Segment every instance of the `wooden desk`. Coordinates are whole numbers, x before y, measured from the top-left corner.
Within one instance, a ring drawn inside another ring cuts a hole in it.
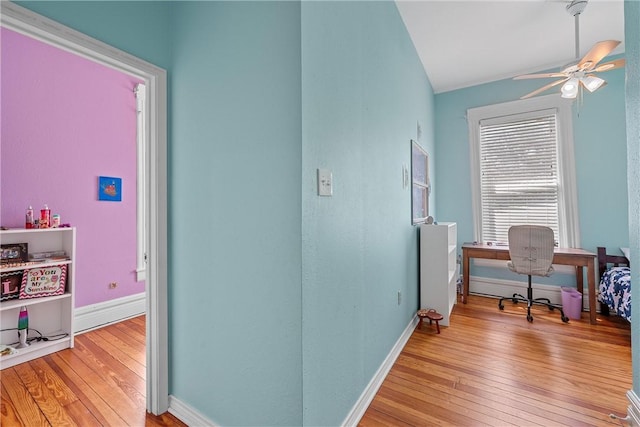
[[[587,267],[587,279],[589,298],[589,302],[590,324],[596,324],[596,294],[595,283],[596,279],[595,266],[595,262],[596,254],[577,248],[556,248],[554,252],[553,264],[574,266],[576,275],[577,290],[583,294],[583,267]],[[463,259],[463,287],[462,302],[466,304],[469,291],[469,264],[470,258],[476,258],[502,260],[510,260],[508,245],[494,245],[466,243],[462,245]]]

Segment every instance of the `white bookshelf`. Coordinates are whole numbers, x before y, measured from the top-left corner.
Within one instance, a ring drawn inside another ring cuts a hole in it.
[[[4,267],[0,268],[1,273],[62,265],[67,265],[65,293],[60,295],[26,299],[13,299],[0,302],[0,319],[3,332],[0,333],[0,343],[10,345],[18,342],[18,335],[16,329],[5,331],[3,330],[16,328],[21,307],[25,306],[28,310],[29,320],[29,339],[38,336],[35,330],[39,331],[44,337],[53,337],[47,341],[32,341],[29,347],[21,349],[15,354],[0,356],[0,369],[6,368],[67,348],[73,347],[73,313],[74,307],[76,243],[76,228],[50,228],[48,229],[13,229],[0,231],[0,243],[4,244],[27,243],[29,253],[40,252],[48,252],[64,250],[69,259],[41,262],[20,266]],[[61,335],[65,337],[58,339],[53,338]]]
[[[456,278],[457,254],[457,225],[452,221],[429,225],[425,224],[420,225],[420,309],[434,309],[444,317],[440,324],[448,327],[450,314],[457,299]]]

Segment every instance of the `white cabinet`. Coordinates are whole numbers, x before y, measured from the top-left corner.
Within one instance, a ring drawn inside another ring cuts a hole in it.
[[[434,309],[444,317],[440,324],[445,326],[449,326],[449,317],[457,298],[456,288],[457,274],[457,228],[456,223],[444,223],[430,225],[420,224],[420,309]]]
[[[51,259],[25,265],[8,266],[4,265],[0,267],[1,274],[32,269],[44,269],[48,267],[66,265],[66,281],[64,294],[26,299],[11,299],[0,302],[0,318],[3,331],[0,336],[0,342],[6,345],[18,343],[18,334],[16,329],[6,331],[6,329],[17,328],[20,309],[25,306],[28,312],[29,326],[29,338],[37,337],[39,332],[48,340],[32,341],[30,346],[18,350],[16,354],[0,356],[0,368],[5,368],[73,346],[74,277],[76,229],[72,228],[52,228],[48,229],[13,229],[0,231],[0,241],[1,245],[26,243],[29,254],[64,251],[67,259]]]

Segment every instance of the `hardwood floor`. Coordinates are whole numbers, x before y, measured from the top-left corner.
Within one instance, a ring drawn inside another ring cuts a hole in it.
[[[630,324],[626,321],[613,316],[609,318],[598,315],[598,325],[589,325],[588,313],[582,313],[582,319],[562,324],[558,311],[550,312],[545,308],[533,308],[533,323],[526,322],[526,306],[507,301],[503,313],[497,309],[497,299],[470,296],[468,304],[458,303],[454,308],[450,327],[442,329],[439,335],[427,323],[414,332],[360,422],[359,426],[430,426],[443,425],[466,426],[491,425],[593,426],[620,425],[620,421],[610,419],[610,412],[624,418],[628,404],[626,392],[632,388]]]
[[[618,318],[598,316],[598,325],[590,326],[586,312],[580,321],[561,322],[558,313],[535,307],[533,324],[526,321],[522,304],[515,306],[507,301],[504,313],[499,311],[495,299],[469,296],[469,304],[456,304],[449,328],[442,327],[439,335],[426,323],[421,330],[416,329],[360,422],[360,426],[464,426],[495,425],[592,426],[619,425],[618,421],[608,418],[610,413],[625,417],[627,404],[626,393],[631,387],[630,323]],[[145,317],[139,317],[77,336],[74,349],[66,350],[1,371],[1,426],[185,426],[169,413],[156,417],[145,414]]]
[[[62,426],[186,426],[168,412],[157,417],[147,414],[145,408],[145,317],[141,316],[76,336],[75,347],[5,369],[1,371],[1,409],[0,426]]]

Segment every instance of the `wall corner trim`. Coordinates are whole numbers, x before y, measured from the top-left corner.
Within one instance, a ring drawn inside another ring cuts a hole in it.
[[[169,395],[169,406],[168,411],[186,424],[192,426],[215,426],[217,425],[198,411],[181,401],[173,395]]]

